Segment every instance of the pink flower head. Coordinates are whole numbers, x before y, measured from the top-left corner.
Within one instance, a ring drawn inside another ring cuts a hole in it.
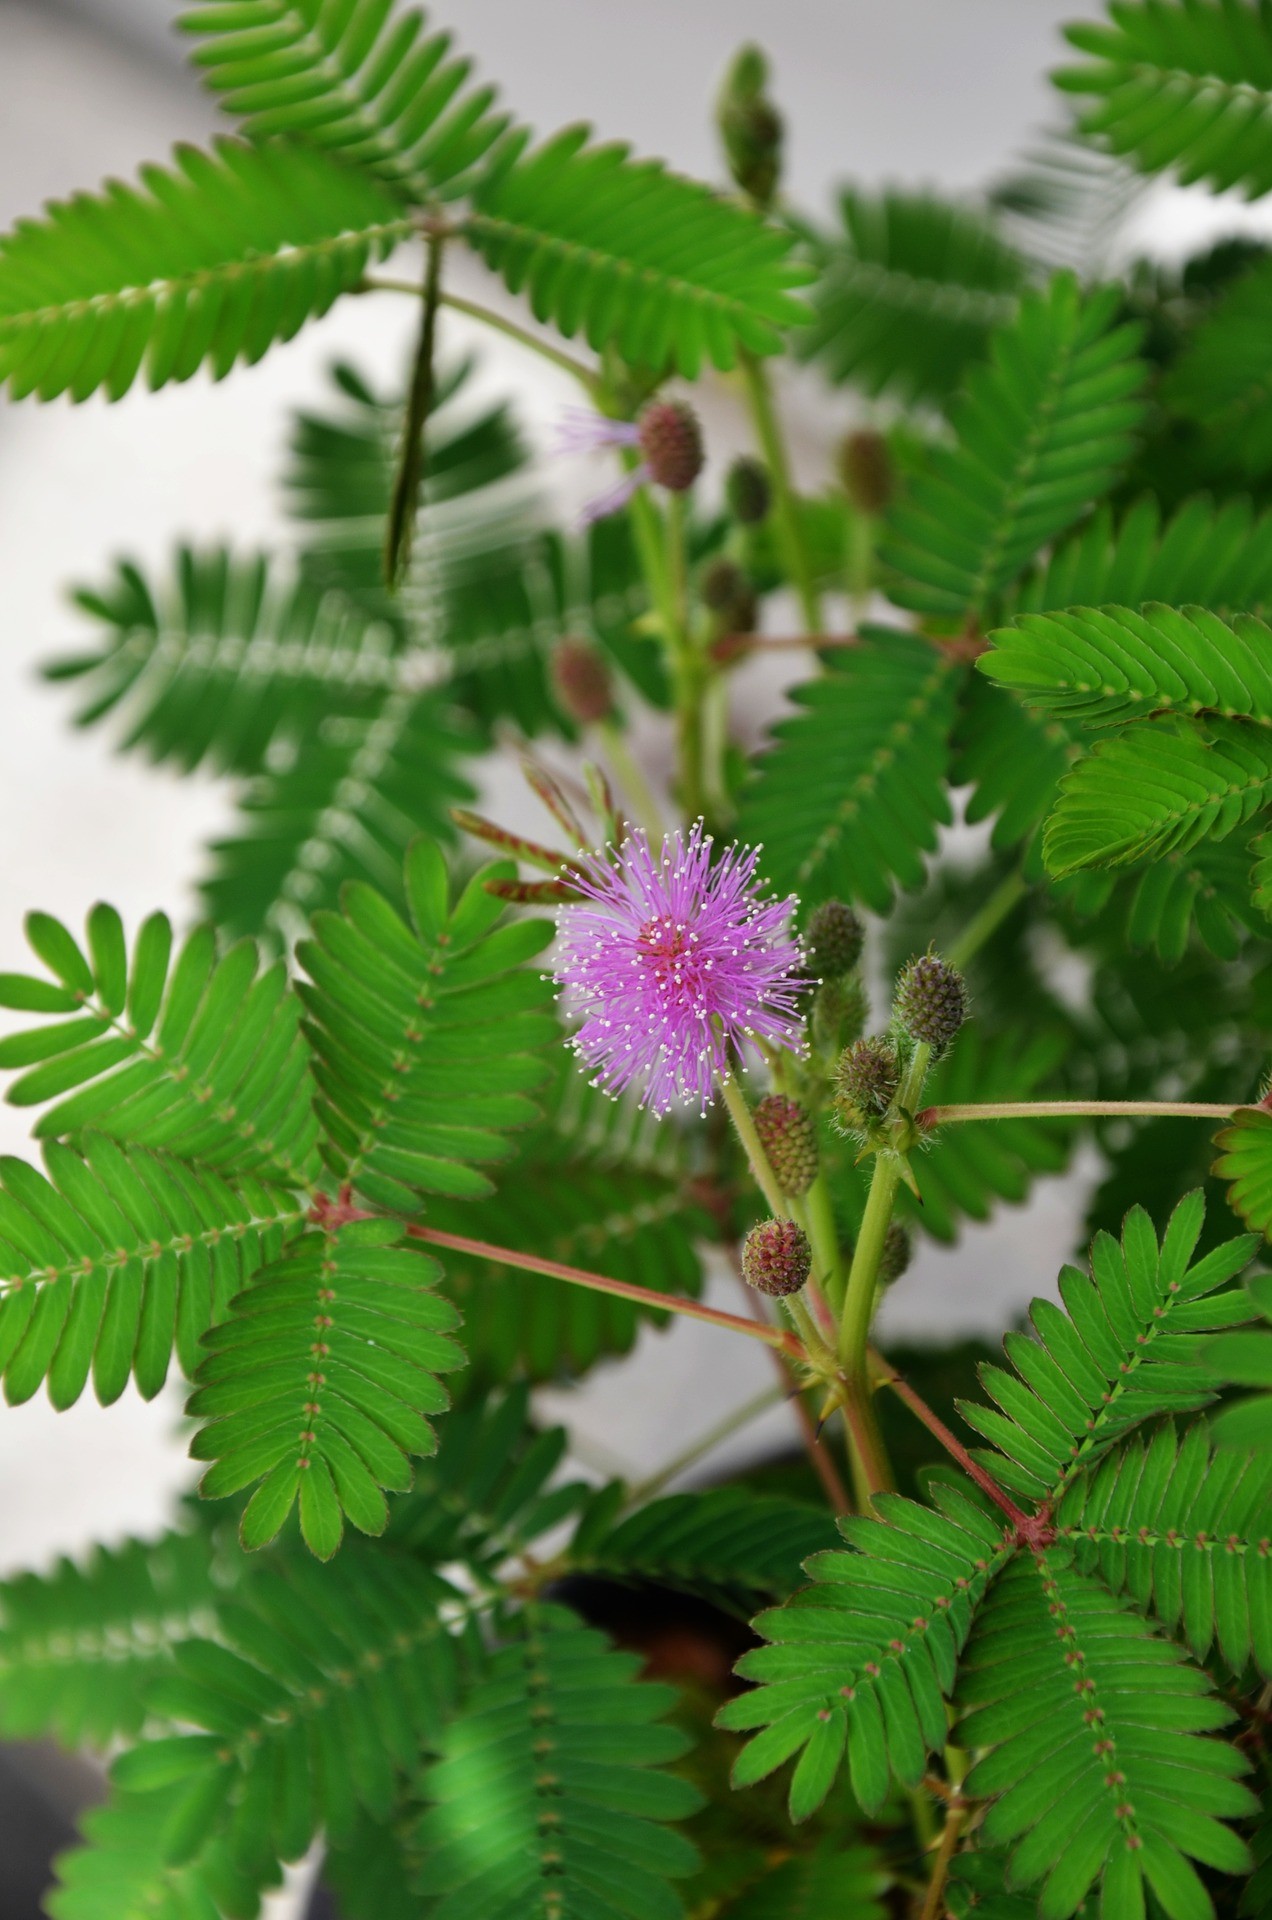
[[[575,884],[588,902],[566,906],[559,917],[560,943],[555,979],[583,1020],[571,1043],[594,1075],[594,1084],[615,1095],[639,1084],[642,1104],[661,1116],[677,1098],[705,1109],[733,1054],[758,1041],[797,1052],[803,1044],[798,998],[808,985],[801,948],[787,930],[795,900],[765,901],[755,875],[759,850],[731,847],[713,864],[711,839],[698,822],[688,834],[668,834],[656,856],[642,830],[632,831],[610,863],[595,857]]]
[[[677,494],[689,490],[702,467],[703,452],[700,428],[692,410],[682,402],[655,400],[645,406],[638,422],[619,421],[585,409],[569,408],[560,422],[554,451],[562,455],[613,448],[633,449],[642,457],[617,483],[586,506],[580,518],[584,525],[622,510],[639,487],[651,481]]]

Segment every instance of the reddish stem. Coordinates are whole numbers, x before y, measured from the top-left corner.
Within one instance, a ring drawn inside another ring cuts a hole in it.
[[[760,1340],[800,1362],[807,1360],[802,1343],[794,1333],[680,1298],[501,1246],[423,1226],[410,1225],[407,1232],[416,1239],[513,1268],[550,1277],[637,1302],[643,1306],[688,1317]]]
[[[1044,1511],[1034,1515],[1025,1513],[974,1458],[937,1414],[876,1350],[870,1349],[869,1362],[878,1384],[890,1387],[970,1477],[1000,1509],[1012,1524],[1021,1544],[1045,1546],[1053,1535],[1049,1514]]]

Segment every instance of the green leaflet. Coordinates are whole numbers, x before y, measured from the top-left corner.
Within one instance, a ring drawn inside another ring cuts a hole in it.
[[[936,848],[938,827],[951,819],[945,785],[958,668],[924,639],[895,630],[865,629],[860,645],[844,652],[824,676],[796,689],[792,697],[803,711],[778,723],[742,799],[738,837],[764,843],[764,870],[777,889],[797,892],[805,905],[836,896],[886,913],[897,885],[914,888],[925,878],[924,854]]]
[[[1272,16],[1264,0],[1248,5],[1219,0],[1122,0],[1111,10],[1112,24],[1083,22],[1066,28],[1066,38],[1088,61],[1059,70],[1052,78],[1063,90],[1095,99],[1081,114],[1080,126],[1147,172],[1173,169],[1184,182],[1205,181],[1220,190],[1240,185],[1250,199],[1272,188]]]
[[[412,920],[409,926],[380,895],[357,883],[345,888],[342,914],[320,914],[298,955],[313,983],[298,989],[308,1009],[321,1089],[326,1161],[333,1175],[387,1210],[417,1212],[422,1192],[474,1199],[490,1192],[493,1184],[478,1168],[510,1156],[509,1133],[533,1121],[537,1110],[527,1097],[548,1075],[539,1053],[559,1032],[543,975],[525,964],[542,951],[553,931],[545,919],[498,925],[505,907],[484,888],[488,878],[512,876],[510,862],[480,871],[452,906],[444,861],[434,843],[417,839],[407,856],[405,885]]]
[[[791,291],[808,280],[810,271],[793,260],[791,236],[653,161],[634,161],[625,145],[588,146],[589,128],[572,126],[527,154],[514,148],[477,183],[463,234],[515,292],[524,292],[537,318],[555,324],[568,338],[581,333],[596,351],[612,345],[627,361],[659,372],[666,367],[694,379],[705,365],[731,369],[742,351],[764,355],[779,350],[783,330],[805,319],[807,309]]]
[[[1246,499],[1213,502],[1204,494],[1184,501],[1166,521],[1153,495],[1143,495],[1116,521],[1107,502],[1099,508],[1022,581],[1016,601],[1016,615],[1074,608],[1143,607],[1149,601],[1176,607],[1193,605],[1228,614],[1240,611],[1264,612],[1272,607],[1272,513],[1257,514]]]
[[[1067,611],[1018,615],[1012,626],[992,634],[993,650],[977,661],[981,673],[1018,694],[1040,712],[1068,719],[1115,725],[1165,713],[1253,720],[1272,728],[1272,628],[1248,615],[1238,614],[1229,622],[1195,604],[1179,609],[1152,602],[1137,610],[1131,606],[1074,607]]]
[[[395,198],[369,177],[307,148],[275,142],[255,147],[221,139],[209,153],[181,146],[170,169],[145,168],[140,189],[112,183],[98,198],[83,194],[50,207],[42,221],[25,221],[0,241],[0,376],[16,398],[33,393],[46,400],[68,391],[77,401],[102,388],[114,399],[130,388],[144,365],[151,388],[188,379],[205,363],[220,378],[239,360],[254,361],[358,284],[370,261],[381,258],[412,233],[410,218]]]
[[[1252,1658],[1265,1676],[1272,1671],[1272,1454],[1250,1455],[1234,1450],[1213,1452],[1204,1423],[1194,1425],[1181,1442],[1168,1422],[1147,1443],[1138,1437],[1104,1460],[1093,1476],[1073,1482],[1056,1512],[1057,1537],[1073,1544],[1077,1569],[1098,1575],[1113,1591],[1125,1591],[1139,1609],[1151,1608],[1167,1630],[1181,1634],[1200,1662],[1216,1647],[1228,1669],[1240,1680]]]
[[[216,0],[191,6],[176,23],[197,39],[192,61],[228,111],[241,117],[244,132],[254,140],[285,133],[338,154],[365,175],[376,177],[415,202],[462,193],[507,126],[508,116],[493,110],[493,88],[469,89],[470,61],[450,56],[450,35],[426,32],[426,16],[421,10],[394,11],[382,0],[245,0]]]
[[[669,1825],[695,1810],[699,1797],[692,1786],[661,1768],[684,1751],[687,1739],[674,1727],[660,1723],[676,1702],[672,1688],[639,1681],[640,1658],[611,1650],[604,1639],[559,1607],[535,1603],[522,1609],[508,1625],[504,1643],[443,1733],[439,1758],[423,1774],[422,1787],[428,1806],[413,1837],[422,1857],[418,1883],[434,1920],[500,1920],[542,1901],[545,1912],[584,1913],[596,1920],[668,1920],[682,1910],[667,1883],[695,1870],[696,1850]]]
[[[1171,853],[1187,854],[1204,839],[1223,839],[1261,812],[1272,795],[1272,731],[1239,722],[1189,720],[1171,717],[1131,728],[1099,744],[1062,779],[1060,796],[1044,832],[1044,856],[1049,873],[1059,878],[1089,867],[1118,867]]]
[[[1117,323],[1118,294],[1114,288],[1083,296],[1073,275],[1058,274],[1045,291],[1024,296],[1015,320],[994,333],[989,364],[974,367],[951,414],[956,443],[940,449],[890,514],[882,557],[895,578],[888,591],[898,605],[963,621],[978,622],[1039,549],[1064,532],[1089,502],[1103,494],[1130,453],[1143,410],[1140,396],[1146,370],[1136,356],[1138,329]]]
[[[146,1717],[146,1694],[151,1681],[172,1669],[172,1650],[175,1643],[201,1630],[221,1592],[214,1576],[212,1543],[205,1533],[172,1531],[153,1541],[130,1540],[115,1548],[95,1547],[81,1564],[62,1557],[47,1574],[21,1573],[0,1584],[0,1727],[7,1739],[55,1738],[64,1746],[102,1749],[122,1738],[136,1737]]]
[[[27,939],[54,979],[51,983],[24,975],[0,975],[0,1005],[60,1017],[0,1041],[0,1068],[27,1068],[8,1090],[8,1100],[22,1106],[57,1102],[36,1122],[37,1137],[78,1140],[89,1129],[126,1144],[161,1151],[227,1178],[249,1173],[261,1180],[307,1188],[317,1169],[314,1090],[308,1049],[299,1032],[300,1013],[281,962],[260,973],[257,948],[244,940],[220,956],[212,927],[198,927],[174,955],[170,921],[160,912],[144,921],[128,954],[122,922],[113,908],[99,903],[87,916],[87,956],[62,924],[41,912],[27,916]]]
[[[1184,419],[1195,423],[1220,446],[1235,472],[1254,480],[1264,479],[1272,467],[1272,393],[1261,345],[1272,317],[1272,270],[1262,261],[1241,276],[1191,334],[1165,384],[1164,398]],[[1266,138],[1272,158],[1272,96],[1269,92]]]
[[[180,1784],[145,1795],[114,1795],[104,1804],[90,1809],[80,1821],[81,1845],[60,1855],[54,1864],[59,1882],[43,1896],[51,1920],[225,1920],[256,1920],[262,1892],[281,1883],[282,1874],[273,1866],[264,1881],[235,1867],[224,1845],[214,1840],[194,1864],[173,1865],[167,1856],[169,1832],[182,1819],[184,1795]]]
[[[816,1584],[753,1622],[769,1644],[742,1657],[737,1672],[758,1685],[723,1706],[716,1724],[731,1731],[757,1731],[734,1765],[734,1784],[752,1784],[801,1751],[790,1785],[790,1811],[797,1821],[808,1817],[825,1798],[846,1751],[855,1797],[868,1813],[882,1806],[893,1778],[907,1786],[918,1785],[931,1752],[943,1747],[948,1733],[944,1700],[953,1691],[958,1658],[985,1591],[1013,1550],[996,1522],[957,1493],[936,1487],[940,1513],[890,1494],[875,1499],[876,1519],[849,1519],[839,1524],[853,1551],[817,1554],[807,1567]]]
[[[202,1423],[191,1444],[193,1458],[213,1461],[199,1488],[205,1498],[223,1498],[256,1483],[239,1529],[245,1548],[260,1548],[275,1537],[298,1500],[302,1533],[313,1554],[328,1560],[340,1545],[345,1517],[364,1533],[380,1534],[389,1520],[384,1491],[411,1487],[410,1455],[433,1453],[437,1440],[426,1415],[444,1411],[450,1400],[437,1375],[464,1365],[464,1349],[448,1337],[460,1321],[456,1310],[432,1290],[441,1268],[429,1255],[400,1243],[405,1229],[391,1220],[370,1220],[303,1235],[231,1302],[228,1317],[210,1333],[187,1414]]]
[[[1212,1170],[1227,1182],[1229,1203],[1247,1225],[1268,1237],[1272,1237],[1272,1114],[1260,1106],[1238,1107],[1231,1121],[1216,1136],[1215,1143],[1221,1152]]]
[[[1145,1880],[1174,1920],[1204,1920],[1214,1909],[1189,1860],[1237,1873],[1248,1861],[1246,1846],[1222,1821],[1247,1816],[1258,1804],[1236,1777],[1248,1764],[1234,1748],[1203,1736],[1226,1725],[1232,1713],[1214,1694],[1206,1676],[1093,1579],[1076,1571],[1066,1550],[1052,1547],[1019,1556],[993,1585],[964,1658],[959,1684],[959,1743],[984,1751],[967,1778],[968,1793],[993,1798],[982,1829],[984,1844],[1011,1848],[1009,1883],[1020,1888],[1040,1883],[1040,1920],[1067,1920],[1101,1877],[1105,1914],[1143,1915]]]
[[[961,383],[968,365],[982,356],[992,327],[1013,317],[1025,275],[1024,262],[980,212],[929,195],[886,190],[877,196],[846,189],[838,202],[842,231],[821,243],[821,276],[811,296],[815,316],[796,341],[802,357],[816,360],[832,380],[850,382],[871,394],[883,392],[942,401]]]
[[[116,1402],[132,1377],[144,1398],[153,1398],[165,1384],[173,1352],[187,1378],[195,1372],[202,1335],[226,1315],[231,1298],[256,1269],[276,1257],[286,1237],[304,1219],[305,1203],[288,1190],[243,1173],[226,1180],[211,1170],[89,1134],[81,1140],[82,1154],[51,1142],[46,1148],[49,1180],[18,1158],[0,1159],[0,1357],[7,1402],[25,1402],[47,1381],[50,1400],[61,1409],[75,1403],[90,1380],[101,1404]]]
[[[1034,1337],[1009,1332],[1003,1346],[1016,1373],[983,1365],[980,1380],[997,1407],[959,1403],[964,1419],[999,1450],[999,1457],[987,1456],[992,1474],[1030,1499],[1054,1499],[1115,1440],[1149,1417],[1201,1407],[1212,1397],[1195,1364],[1196,1335],[1248,1317],[1243,1290],[1225,1287],[1249,1261],[1255,1244],[1253,1235],[1226,1242],[1194,1263],[1192,1257],[1203,1223],[1204,1205],[1200,1191],[1191,1194],[1173,1211],[1160,1245],[1147,1214],[1137,1206],[1125,1218],[1121,1244],[1102,1232],[1092,1242],[1090,1278],[1070,1266],[1059,1277],[1064,1313],[1050,1301],[1035,1301],[1030,1313]]]

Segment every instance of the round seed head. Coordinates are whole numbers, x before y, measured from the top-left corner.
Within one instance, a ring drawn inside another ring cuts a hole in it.
[[[743,1276],[749,1286],[771,1297],[784,1297],[798,1292],[807,1282],[811,1269],[811,1247],[803,1231],[794,1221],[769,1219],[754,1226],[747,1235],[742,1252]]]
[[[839,457],[840,477],[851,504],[861,515],[876,516],[882,514],[891,502],[894,490],[894,478],[891,456],[886,439],[874,430],[859,430],[848,434],[841,445]]]
[[[695,414],[685,403],[656,401],[645,407],[638,424],[638,445],[651,479],[671,492],[685,492],[692,486],[702,469],[704,454],[700,425]]]
[[[564,636],[553,647],[550,662],[551,681],[559,704],[568,716],[580,725],[594,724],[609,718],[613,711],[612,678],[608,664],[598,649],[587,640],[576,636]]]
[[[888,1225],[878,1271],[878,1283],[882,1286],[887,1286],[899,1279],[909,1266],[912,1258],[912,1241],[910,1233],[901,1222],[894,1220]]]
[[[792,1196],[802,1195],[812,1184],[818,1170],[818,1149],[812,1122],[806,1110],[797,1101],[773,1093],[761,1100],[753,1112],[755,1126],[773,1171],[783,1192]]]
[[[824,980],[835,979],[850,972],[858,964],[864,941],[864,926],[852,908],[839,900],[829,900],[818,906],[809,917],[806,932],[806,943],[813,972]]]
[[[771,505],[771,487],[767,471],[759,461],[743,455],[733,463],[725,479],[725,495],[727,507],[733,519],[741,525],[757,525],[767,518]]]
[[[895,1050],[887,1039],[860,1039],[844,1049],[835,1069],[835,1088],[837,1099],[847,1111],[847,1117],[860,1122],[880,1119],[886,1114],[896,1093],[899,1079],[899,1065]]]
[[[930,952],[911,961],[900,974],[895,1001],[895,1014],[903,1029],[916,1041],[928,1044],[940,1052],[951,1043],[967,1016],[967,994],[962,976],[938,955]]]

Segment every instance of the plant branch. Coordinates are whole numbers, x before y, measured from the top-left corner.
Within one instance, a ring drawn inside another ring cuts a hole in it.
[[[876,1385],[889,1387],[931,1433],[950,1456],[1000,1509],[1016,1529],[1027,1535],[1033,1523],[1031,1517],[1022,1510],[975,1459],[936,1413],[877,1350],[869,1349],[868,1356],[870,1370]]]
[[[740,355],[740,366],[756,433],[769,472],[778,533],[791,580],[799,599],[803,619],[810,631],[815,633],[822,623],[821,609],[800,521],[786,450],[775,410],[766,368],[756,357],[744,352]]]
[[[674,1296],[497,1245],[413,1223],[407,1230],[410,1236],[429,1244],[446,1248],[502,1265],[552,1278],[633,1301],[648,1308],[676,1314],[759,1339],[803,1364],[807,1356],[795,1333]]]
[[[1227,1104],[1190,1102],[1057,1100],[1036,1102],[994,1102],[929,1106],[915,1115],[915,1124],[924,1132],[944,1124],[1005,1119],[1032,1119],[1119,1116],[1159,1117],[1229,1118],[1246,1103]]]
[[[481,305],[451,293],[442,293],[438,303],[500,333],[555,365],[583,385],[594,399],[599,391],[599,377],[582,362],[549,344],[518,324]],[[397,292],[419,297],[422,289],[410,281],[382,276],[365,276],[358,288],[358,292]]]
[[[1022,873],[1018,869],[1003,880],[953,944],[948,955],[949,965],[961,969],[981,949],[1031,890]]]
[[[968,1808],[960,1797],[953,1797],[949,1802],[941,1836],[936,1852],[919,1920],[939,1920],[945,1906],[944,1895],[950,1867],[967,1817]]]
[[[735,1077],[731,1073],[720,1079],[720,1088],[724,1101],[746,1155],[752,1174],[774,1217],[788,1219],[792,1216],[790,1206],[776,1179],[755,1126],[749,1106]]]

